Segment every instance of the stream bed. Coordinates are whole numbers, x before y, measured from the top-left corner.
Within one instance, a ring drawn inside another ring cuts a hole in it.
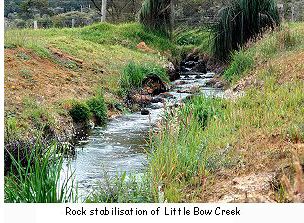
[[[123,172],[135,174],[143,173],[147,162],[147,155],[146,150],[149,148],[147,143],[149,132],[156,122],[161,119],[162,114],[164,110],[164,104],[160,102],[158,103],[153,103],[145,108],[150,111],[150,115],[141,115],[141,112],[124,115],[110,120],[105,127],[100,127],[93,129],[89,137],[84,141],[80,141],[78,146],[76,146],[76,155],[66,161],[65,173],[67,169],[67,163],[70,163],[70,170],[74,172],[74,176],[78,186],[78,192],[80,196],[84,197],[95,188],[99,186],[104,179],[105,175],[112,177]],[[208,80],[215,75],[212,73],[198,75],[182,75],[180,79],[171,83],[172,89],[166,94],[170,96],[165,99],[167,106],[179,104],[183,100],[191,94],[191,88],[199,89],[199,93],[195,94],[202,94],[208,96],[222,96],[223,91],[220,89],[205,87]]]

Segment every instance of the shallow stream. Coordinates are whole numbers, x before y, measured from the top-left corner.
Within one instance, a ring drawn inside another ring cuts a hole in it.
[[[76,153],[74,157],[70,158],[70,164],[76,180],[78,184],[79,192],[80,196],[84,196],[103,181],[106,173],[110,177],[125,171],[126,173],[139,174],[143,172],[147,162],[147,156],[146,149],[148,149],[147,141],[150,130],[157,121],[161,119],[161,115],[164,111],[164,107],[163,103],[154,103],[147,107],[151,115],[145,116],[138,112],[121,116],[109,121],[106,127],[94,129],[89,137],[84,141],[80,141],[76,149]],[[223,93],[221,89],[204,87],[207,81],[215,75],[212,73],[207,73],[198,78],[198,75],[182,75],[180,80],[172,82],[172,89],[165,95],[170,96],[165,99],[167,106],[178,104],[188,96],[191,95],[191,89],[199,89],[199,94],[203,94],[207,96],[221,96]]]

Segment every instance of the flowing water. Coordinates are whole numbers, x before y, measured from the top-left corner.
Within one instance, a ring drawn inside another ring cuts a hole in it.
[[[70,161],[71,169],[74,173],[79,189],[79,194],[83,196],[89,192],[103,181],[106,173],[110,177],[125,171],[126,173],[139,174],[143,172],[147,162],[148,134],[150,130],[157,121],[161,119],[161,115],[164,111],[164,107],[163,103],[155,103],[147,107],[151,115],[145,116],[138,112],[118,117],[109,121],[106,127],[94,129],[86,141],[81,141],[76,148],[76,155]],[[189,75],[183,76],[178,80],[172,83],[173,89],[169,92],[169,96],[166,100],[166,106],[178,104],[184,99],[192,93],[188,91],[192,88],[200,89],[200,93],[209,96],[222,96],[222,90],[213,88],[204,87],[208,79],[213,77],[213,73],[203,74],[199,80],[195,75]]]

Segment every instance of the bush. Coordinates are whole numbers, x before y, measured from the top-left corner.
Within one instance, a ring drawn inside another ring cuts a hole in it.
[[[100,95],[102,94],[98,95],[89,99],[87,102],[88,106],[89,107],[91,112],[94,116],[96,119],[98,125],[103,124],[105,123],[107,116],[107,107],[105,103],[105,101],[102,95]]]
[[[92,114],[91,114],[89,106],[85,103],[81,102],[74,102],[70,111],[69,112],[70,116],[72,117],[75,122],[87,122],[90,118]]]
[[[133,88],[138,88],[142,87],[142,82],[148,75],[153,74],[158,76],[161,80],[165,82],[169,81],[168,77],[166,73],[165,69],[158,65],[152,64],[137,64],[133,62],[130,62],[124,69],[120,79],[120,86],[123,93],[127,93]]]

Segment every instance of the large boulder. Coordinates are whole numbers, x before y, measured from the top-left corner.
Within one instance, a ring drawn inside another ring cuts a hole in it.
[[[163,82],[160,77],[154,74],[150,74],[143,80],[142,85],[143,86],[142,88],[144,93],[148,94],[153,96],[158,95],[167,91],[169,88],[167,84],[168,83]]]

